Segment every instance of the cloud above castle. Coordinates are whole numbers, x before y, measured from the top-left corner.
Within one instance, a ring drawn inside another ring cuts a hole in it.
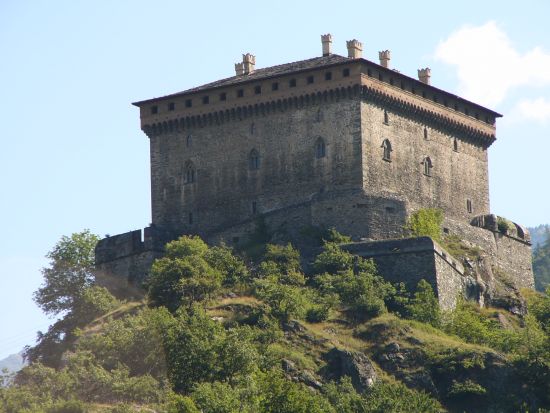
[[[494,108],[513,95],[517,98],[512,113],[516,120],[533,120],[543,123],[550,122],[550,99],[540,96],[541,88],[550,87],[550,53],[537,46],[523,52],[516,48],[514,42],[496,22],[491,21],[479,26],[465,26],[452,33],[437,46],[434,58],[448,65],[455,66],[459,84],[459,94],[474,101]],[[535,91],[535,96],[519,97],[513,93],[521,87],[527,88],[530,95]]]

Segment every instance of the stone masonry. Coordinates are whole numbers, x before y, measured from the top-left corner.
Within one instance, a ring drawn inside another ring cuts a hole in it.
[[[482,225],[471,226],[481,216],[490,216],[487,150],[495,140],[495,120],[500,114],[432,86],[429,69],[419,70],[420,81],[389,68],[390,51],[379,52],[380,64],[362,58],[362,44],[355,40],[347,42],[348,57],[332,54],[332,36],[323,35],[323,56],[262,69],[255,69],[256,57],[250,54],[243,55],[243,61],[235,65],[235,76],[171,95],[134,103],[140,109],[141,127],[150,140],[152,224],[148,231],[160,240],[172,239],[182,234],[197,234],[212,242],[225,242],[238,245],[254,230],[254,222],[262,215],[270,226],[295,230],[307,226],[332,227],[357,239],[384,240],[401,238],[407,217],[420,208],[432,207],[444,210],[447,229],[490,251],[511,273],[518,286],[532,286],[529,235],[519,230],[513,237]],[[140,265],[131,265],[148,250],[154,257],[161,250],[144,242],[130,254],[123,253],[120,244],[127,245],[128,234],[103,239],[98,245],[98,267],[124,277],[144,278],[150,263],[149,257]]]

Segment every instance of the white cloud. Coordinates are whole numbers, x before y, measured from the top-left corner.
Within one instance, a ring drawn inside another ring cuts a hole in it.
[[[511,89],[520,86],[541,86],[550,85],[550,55],[537,46],[523,54],[514,48],[506,33],[499,28],[495,22],[491,21],[483,25],[475,27],[469,26],[464,27],[453,33],[438,45],[435,54],[436,59],[448,64],[456,66],[459,80],[460,94],[469,99],[485,105],[493,106],[503,101]],[[544,109],[539,102],[538,107]]]
[[[543,98],[531,99],[533,100],[526,99],[520,100],[517,105],[513,112],[517,114],[517,116],[523,119],[528,119],[536,121],[543,123],[550,122],[550,100]]]

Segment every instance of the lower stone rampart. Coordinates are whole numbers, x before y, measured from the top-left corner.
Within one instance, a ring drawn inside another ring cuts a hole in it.
[[[396,239],[381,241],[371,241],[346,244],[341,247],[353,254],[366,258],[372,258],[376,264],[378,272],[384,279],[393,283],[403,282],[409,291],[414,291],[419,281],[424,279],[431,284],[438,297],[441,307],[445,309],[454,308],[458,295],[466,295],[468,286],[472,284],[472,280],[466,278],[463,266],[449,254],[438,244],[429,237],[420,237],[416,238]]]

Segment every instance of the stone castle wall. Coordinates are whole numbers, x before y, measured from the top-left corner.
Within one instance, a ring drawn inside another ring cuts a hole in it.
[[[464,269],[461,264],[452,257],[440,246],[429,237],[421,237],[395,240],[365,242],[343,245],[344,249],[354,254],[367,258],[372,258],[376,264],[378,273],[392,283],[403,282],[410,291],[414,291],[419,281],[424,279],[431,284],[438,297],[441,307],[447,309],[455,307],[457,295],[464,293],[468,281],[464,275]]]
[[[410,111],[377,103],[363,102],[361,106],[363,170],[363,184],[366,191],[380,197],[400,197],[407,200],[412,210],[429,207],[439,208],[445,211],[446,216],[468,222],[475,216],[489,213],[489,200],[487,154],[486,149],[472,141],[462,134],[446,130],[435,123],[424,119],[415,119]],[[383,143],[387,139],[391,145],[391,159],[384,159]],[[431,159],[430,177],[424,173],[424,162],[426,157]]]
[[[203,235],[218,231],[233,223],[241,222],[259,214],[307,202],[315,196],[336,188],[343,190],[361,187],[361,137],[359,117],[359,99],[347,99],[341,101],[277,112],[238,121],[151,137],[152,205],[154,224],[181,233],[197,233]],[[250,155],[253,150],[259,154],[259,167],[255,170],[250,167]],[[318,156],[316,144],[322,140],[324,147],[324,156]],[[194,182],[188,182],[187,167],[194,168]]]

